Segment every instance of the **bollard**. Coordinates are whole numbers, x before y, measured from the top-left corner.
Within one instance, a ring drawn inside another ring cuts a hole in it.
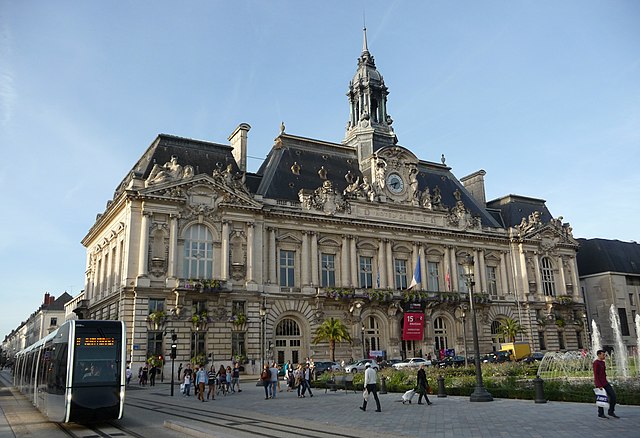
[[[535,403],[546,403],[547,401],[544,396],[544,383],[543,379],[541,379],[539,375],[534,379],[535,395]]]
[[[441,375],[437,378],[438,384],[438,393],[437,397],[439,398],[443,398],[447,397],[447,396],[444,383],[445,378]]]
[[[380,394],[387,394],[386,379],[386,377],[385,376],[381,376],[381,385]]]

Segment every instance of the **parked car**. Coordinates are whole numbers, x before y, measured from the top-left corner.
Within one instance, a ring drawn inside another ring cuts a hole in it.
[[[328,371],[340,371],[341,369],[340,365],[338,363],[329,361],[322,361],[318,362],[314,362],[315,370],[315,376],[318,376]]]
[[[526,363],[530,363],[538,361],[542,361],[544,357],[544,353],[536,352],[535,352],[521,360]]]
[[[402,361],[392,365],[394,369],[414,368],[418,368],[422,365],[428,366],[432,364],[432,362],[423,358],[409,358]]]
[[[391,367],[395,364],[401,362],[401,359],[391,359],[387,360],[384,360],[379,363],[380,368],[382,369],[386,368]]]
[[[457,356],[447,357],[437,363],[437,366],[442,368],[451,366],[453,367],[457,367],[464,366],[465,362],[465,360],[464,356],[455,355]]]
[[[502,363],[511,361],[510,357],[509,352],[503,351],[497,351],[499,352],[490,353],[482,357],[481,360],[482,363]]]
[[[356,373],[360,371],[364,371],[367,363],[371,364],[372,368],[377,369],[378,371],[379,367],[376,361],[371,359],[362,359],[352,364],[345,366],[345,372],[350,373]]]

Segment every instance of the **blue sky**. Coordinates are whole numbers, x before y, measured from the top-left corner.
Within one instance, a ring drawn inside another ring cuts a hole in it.
[[[112,196],[117,185],[159,132],[222,143],[240,122],[250,123],[249,150],[249,169],[256,170],[268,152],[283,120],[289,133],[333,142],[341,142],[348,117],[346,91],[362,47],[363,8],[366,12],[369,47],[390,91],[388,107],[400,143],[423,159],[439,162],[442,152],[458,178],[484,168],[488,200],[512,193],[545,199],[552,214],[572,223],[575,237],[638,240],[637,224],[640,213],[640,50],[640,2],[632,0],[526,1],[291,1],[61,1],[3,0],[0,4],[0,177],[2,205],[0,251],[0,298],[7,308],[0,314],[0,334],[2,338],[40,306],[45,292],[78,294],[84,287],[85,251],[80,242]]]

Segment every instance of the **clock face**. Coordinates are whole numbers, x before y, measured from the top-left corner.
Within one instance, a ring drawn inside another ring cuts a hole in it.
[[[387,178],[387,187],[391,193],[398,194],[402,192],[404,188],[404,182],[400,175],[396,173],[390,173]]]

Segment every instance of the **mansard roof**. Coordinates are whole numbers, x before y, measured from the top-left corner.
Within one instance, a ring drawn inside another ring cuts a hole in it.
[[[580,276],[588,275],[606,272],[615,272],[619,273],[640,275],[640,244],[633,242],[623,242],[618,240],[596,239],[587,239],[581,238],[576,240],[580,243],[580,247],[577,257],[578,269]]]
[[[164,134],[159,134],[120,184],[116,190],[116,196],[125,189],[132,178],[136,177],[144,179],[148,178],[155,164],[162,165],[170,161],[173,156],[177,157],[178,163],[183,166],[189,165],[193,167],[195,175],[205,173],[211,175],[215,169],[224,169],[231,163],[234,172],[238,172],[238,166],[232,154],[232,146]]]
[[[540,221],[547,224],[553,218],[546,206],[545,200],[518,195],[510,194],[487,202],[487,208],[495,219],[500,221],[505,228],[514,227],[520,224],[523,218],[527,218],[536,211],[540,213]]]

